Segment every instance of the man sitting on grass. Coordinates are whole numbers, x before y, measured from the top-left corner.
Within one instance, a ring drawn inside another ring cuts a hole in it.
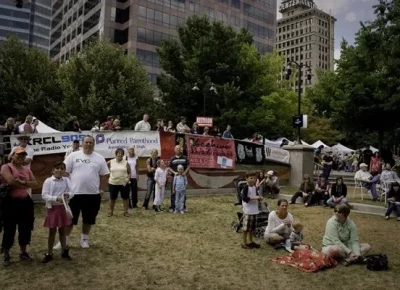
[[[256,227],[257,215],[259,214],[258,201],[264,200],[263,197],[259,196],[255,185],[257,178],[257,172],[247,172],[246,175],[247,185],[245,185],[242,191],[243,218],[243,242],[242,247],[245,249],[261,248],[259,244],[253,242],[253,233]]]

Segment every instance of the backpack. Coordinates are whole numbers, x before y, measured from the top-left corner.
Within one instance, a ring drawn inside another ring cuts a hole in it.
[[[367,269],[373,271],[377,271],[388,270],[388,259],[386,255],[378,254],[374,255],[369,255],[364,258],[367,260],[367,264],[366,265]]]

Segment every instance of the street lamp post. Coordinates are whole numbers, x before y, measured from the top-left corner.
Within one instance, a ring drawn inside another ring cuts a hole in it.
[[[206,116],[206,94],[203,90],[203,116]],[[218,92],[213,83],[211,83],[211,88],[210,86],[209,91],[215,94],[218,94]],[[200,91],[200,89],[197,84],[196,82],[194,86],[192,89],[192,91]]]
[[[309,68],[307,70],[307,80],[311,80],[312,76],[312,71],[311,67],[307,65],[302,63],[298,63],[295,61],[289,61],[287,65],[285,79],[289,80],[292,73],[292,67],[293,63],[298,69],[298,116],[302,115],[301,114],[301,94],[302,90],[301,85],[302,75],[302,71],[303,67]],[[299,124],[299,126],[297,126],[298,131],[297,134],[297,138],[298,144],[301,144],[301,140],[300,131],[301,128]]]

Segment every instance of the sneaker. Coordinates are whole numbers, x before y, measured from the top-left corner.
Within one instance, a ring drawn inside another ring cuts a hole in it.
[[[251,242],[250,244],[253,248],[257,249],[261,247],[260,244],[254,243],[256,242]]]
[[[179,212],[182,214],[183,214],[186,212],[184,211]]]
[[[153,207],[154,211],[156,212],[160,212],[160,209],[157,207]]]
[[[20,260],[28,262],[32,262],[33,260],[27,252],[23,252],[19,255],[20,259]]]
[[[385,216],[385,220],[389,220],[389,216]]]
[[[53,256],[49,254],[45,254],[44,258],[42,259],[42,263],[47,263],[53,260]]]
[[[6,251],[4,252],[3,265],[6,267],[10,265],[12,263],[10,262],[11,258],[10,255],[8,251]]]
[[[72,259],[69,254],[69,249],[66,249],[62,252],[61,257],[66,260],[71,261]]]
[[[81,239],[80,244],[82,248],[87,248],[91,247],[89,245],[88,239]]]
[[[53,248],[53,250],[61,250],[62,247],[60,242],[58,242]]]
[[[397,221],[400,221],[400,217],[399,218],[398,216]]]
[[[172,212],[175,214],[179,213],[179,212],[175,210],[175,211]]]

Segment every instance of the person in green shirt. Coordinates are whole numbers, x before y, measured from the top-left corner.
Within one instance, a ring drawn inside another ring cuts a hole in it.
[[[322,252],[334,259],[339,260],[346,266],[355,263],[363,262],[363,256],[371,250],[371,245],[364,243],[360,244],[357,229],[355,223],[347,217],[350,215],[350,209],[348,205],[344,204],[339,204],[335,206],[335,215],[329,219],[326,225],[326,228],[322,243],[323,243]]]

